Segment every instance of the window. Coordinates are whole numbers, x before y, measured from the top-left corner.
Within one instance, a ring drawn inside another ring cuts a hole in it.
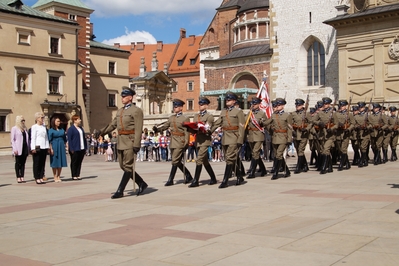
[[[183,64],[183,60],[178,60],[178,66],[182,66]]]
[[[116,73],[116,68],[115,70],[116,64],[115,62],[110,62],[112,61],[108,62],[108,74],[113,75],[117,74]]]
[[[187,102],[187,110],[193,110],[194,108],[194,100],[192,99],[188,99]]]
[[[59,38],[51,37],[50,40],[50,53],[53,54],[59,54],[59,40],[60,40]]]
[[[48,71],[48,94],[62,94],[62,77],[64,74],[63,72],[55,71]]]
[[[6,130],[6,116],[4,115],[0,115],[0,132],[5,132]]]
[[[32,92],[32,77],[33,69],[31,68],[19,67],[15,67],[15,79],[14,83],[15,83],[14,87],[15,92]]]
[[[69,14],[69,20],[71,20],[76,21],[77,19],[76,15],[72,14]]]
[[[193,91],[194,89],[194,82],[190,81],[188,82],[187,83],[187,91]]]
[[[177,84],[173,87],[172,85],[172,92],[177,92],[178,90],[178,84]]]
[[[108,107],[116,107],[116,94],[114,93],[109,93],[108,96]]]
[[[307,52],[307,72],[308,86],[316,86],[325,85],[325,51],[323,46],[320,42],[316,41],[314,41],[312,45],[309,48]]]
[[[196,59],[190,59],[190,65],[195,65],[196,63]]]
[[[33,31],[29,29],[19,28],[17,28],[17,43],[20,45],[30,45],[30,38],[33,33]]]

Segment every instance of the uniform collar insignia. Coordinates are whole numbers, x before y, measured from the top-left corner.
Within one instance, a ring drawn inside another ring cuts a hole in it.
[[[130,108],[132,104],[131,103],[126,105],[125,105],[124,109],[126,109]]]
[[[180,112],[176,114],[176,117],[178,117],[182,115],[182,112]]]
[[[200,115],[203,116],[208,112],[205,110],[201,112],[200,111]]]
[[[226,107],[227,111],[230,111],[234,109],[234,106],[232,106],[227,108]]]

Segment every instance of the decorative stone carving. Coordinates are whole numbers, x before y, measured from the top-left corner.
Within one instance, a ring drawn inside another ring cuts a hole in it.
[[[389,46],[388,49],[388,53],[390,58],[394,60],[399,60],[399,39],[397,34],[395,38]]]

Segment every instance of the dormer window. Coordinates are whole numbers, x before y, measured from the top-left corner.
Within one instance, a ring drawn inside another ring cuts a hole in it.
[[[18,0],[14,0],[16,1],[12,1],[7,5],[14,8],[18,10],[21,10],[23,5],[22,1]]]
[[[77,20],[77,16],[74,14],[69,14],[69,20],[76,21]]]
[[[183,60],[178,60],[177,64],[178,62],[178,66],[182,66],[183,64]]]

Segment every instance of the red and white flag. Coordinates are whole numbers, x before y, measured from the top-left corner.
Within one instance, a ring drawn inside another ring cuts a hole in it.
[[[261,86],[259,90],[258,89],[257,97],[261,99],[262,101],[260,105],[260,109],[261,109],[265,112],[267,117],[270,118],[273,112],[272,105],[271,107],[270,99],[268,93],[268,85],[266,81],[266,78],[264,78]]]

